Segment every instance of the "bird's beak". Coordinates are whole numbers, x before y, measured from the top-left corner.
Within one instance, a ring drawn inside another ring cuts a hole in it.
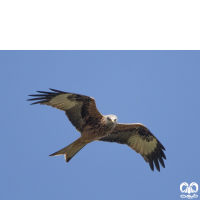
[[[110,120],[112,121],[113,124],[114,122],[114,120]]]

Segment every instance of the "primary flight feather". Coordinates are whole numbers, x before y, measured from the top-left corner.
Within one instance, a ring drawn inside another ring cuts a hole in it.
[[[98,110],[96,106],[95,101],[92,97],[87,96],[78,94],[65,92],[53,89],[49,89],[53,92],[36,91],[41,94],[32,95],[28,95],[36,98],[28,99],[28,101],[37,101],[30,105],[37,104],[49,105],[59,109],[65,111],[68,118],[75,128],[81,133],[81,137],[66,147],[50,155],[50,156],[61,155],[65,155],[66,162],[69,162],[72,157],[81,150],[84,146],[93,141],[101,141],[114,142],[122,144],[126,144],[138,153],[140,153],[144,160],[149,163],[151,170],[154,171],[154,165],[159,172],[160,170],[159,162],[165,168],[163,158],[166,159],[166,157],[163,151],[165,148],[155,136],[143,125],[138,123],[132,124],[125,124],[117,123],[117,117],[114,115],[102,115]]]

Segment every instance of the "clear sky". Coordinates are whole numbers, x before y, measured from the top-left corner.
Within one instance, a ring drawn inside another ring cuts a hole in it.
[[[0,106],[1,114],[1,135],[0,146],[1,150],[0,181],[0,199],[5,200],[9,199],[22,200],[57,200],[68,199],[72,200],[83,199],[90,200],[113,199],[117,200],[126,199],[181,199],[180,184],[184,182],[195,182],[200,185],[200,135],[199,131],[200,117],[200,51],[0,51],[0,74],[1,102]],[[37,90],[48,91],[50,88],[87,95],[95,98],[98,109],[103,114],[116,114],[119,123],[141,123],[148,127],[153,134],[159,139],[166,149],[165,169],[161,167],[161,173],[156,170],[152,172],[149,166],[140,155],[126,145],[104,142],[93,142],[85,147],[67,164],[62,156],[49,157],[49,155],[73,142],[80,135],[68,120],[64,112],[48,106],[38,105],[31,106],[26,100],[29,94],[35,94]]]

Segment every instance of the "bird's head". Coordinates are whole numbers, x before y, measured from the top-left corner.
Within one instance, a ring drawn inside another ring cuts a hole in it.
[[[116,125],[117,121],[117,116],[113,115],[107,115],[105,116],[107,124],[109,124]]]

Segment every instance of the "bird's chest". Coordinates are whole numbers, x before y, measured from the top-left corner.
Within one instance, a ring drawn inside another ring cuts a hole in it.
[[[112,132],[112,131],[114,128],[114,126],[110,126],[109,124],[109,126],[105,124],[96,124],[95,126],[91,126],[85,127],[85,129],[83,133],[82,132],[82,137],[90,139],[89,138],[92,140],[97,140],[107,135]]]

